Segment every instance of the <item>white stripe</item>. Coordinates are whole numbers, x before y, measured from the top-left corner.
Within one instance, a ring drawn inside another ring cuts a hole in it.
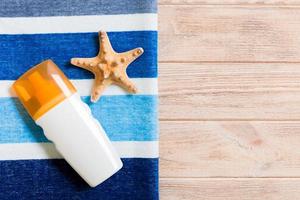
[[[129,142],[113,142],[114,145],[117,150],[118,151],[121,158],[157,158],[159,155],[159,145],[158,141],[144,141],[140,142],[136,141],[131,141]]]
[[[58,159],[63,157],[56,151],[55,146],[51,143],[14,143],[12,144],[0,144],[0,160],[18,160],[41,159]],[[128,141],[124,142],[113,142],[113,144],[117,151],[118,151],[121,158],[157,158],[159,153],[158,152],[158,141],[137,142],[135,141]]]
[[[138,89],[137,95],[158,95],[157,78],[132,78],[131,81],[135,84]],[[93,84],[93,80],[89,79],[81,80],[83,79],[79,80],[74,80],[72,81],[81,96],[89,96],[91,93],[91,89]],[[128,94],[125,90],[120,87],[116,85],[111,85],[104,91],[103,95],[123,95]]]
[[[137,95],[157,95],[158,93],[157,82],[157,78],[133,78],[132,81],[137,87],[138,91]],[[71,81],[77,89],[80,95],[83,96],[88,96],[91,94],[91,90],[93,83],[94,79],[80,79],[78,80],[71,80]],[[0,82],[0,98],[3,97],[16,97],[16,95],[12,89],[11,86],[12,85],[14,81],[2,80]],[[115,85],[111,85],[104,91],[103,95],[123,95],[128,94],[125,90],[120,87]]]
[[[10,18],[4,17],[0,18],[0,34],[16,34],[59,33],[67,33],[90,32],[98,32],[99,30],[112,31],[128,31],[151,30],[157,30],[157,14],[127,14],[125,15],[105,15],[97,16],[99,15],[85,16],[70,16],[48,17],[24,17]]]

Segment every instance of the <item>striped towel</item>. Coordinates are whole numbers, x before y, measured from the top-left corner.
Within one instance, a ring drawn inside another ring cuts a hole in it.
[[[157,118],[157,9],[156,0],[9,0],[1,0],[0,5],[0,200],[11,199],[15,200],[24,199],[126,199],[158,199],[158,141]],[[10,89],[12,82],[31,67],[46,59],[52,59],[74,83],[85,102],[89,104],[94,115],[101,123],[122,158],[124,166],[119,172],[96,188],[90,188],[62,158],[56,151],[53,145],[45,138],[41,129],[34,123]],[[93,77],[91,73],[71,65],[69,60],[73,57],[94,57],[98,52],[98,38],[96,33],[100,30],[107,31],[114,49],[118,52],[122,52],[138,47],[144,48],[145,52],[142,56],[129,66],[127,72],[139,89],[139,94],[129,95],[118,87],[112,86],[107,89],[98,103],[93,104],[89,103],[89,95]]]

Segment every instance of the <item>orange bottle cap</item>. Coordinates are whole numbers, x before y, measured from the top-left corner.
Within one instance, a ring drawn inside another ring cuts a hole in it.
[[[17,95],[28,112],[35,121],[45,113],[62,101],[76,92],[75,88],[70,81],[56,65],[52,60],[47,60],[35,66],[23,74],[19,79],[14,82],[13,87]]]

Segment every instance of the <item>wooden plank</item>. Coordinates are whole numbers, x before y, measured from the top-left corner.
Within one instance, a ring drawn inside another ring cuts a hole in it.
[[[159,69],[160,77],[159,81],[160,105],[160,120],[167,120],[242,120],[300,120],[300,68],[299,64],[244,64],[240,63],[232,64],[216,64],[208,63],[204,64],[182,63],[161,63]]]
[[[212,177],[300,177],[300,122],[260,122],[222,121],[216,122],[209,121],[203,122],[164,121],[160,123],[161,130],[160,137],[160,176],[164,178],[173,177],[203,177],[207,178]]]
[[[162,62],[224,62],[300,62],[300,7],[281,7],[283,8],[254,6],[249,7],[235,6],[208,6],[186,5],[179,6],[165,5],[159,6],[159,28],[160,32],[159,39],[160,54],[159,60]]]
[[[159,0],[159,4],[162,5],[261,5],[259,6],[268,5],[299,5],[300,3],[300,1],[298,0]]]
[[[167,179],[160,179],[160,195],[162,200],[194,200],[198,199],[205,200],[267,200],[293,200],[300,199],[299,187],[300,187],[300,179],[280,179],[276,178],[268,179],[175,179],[169,178]]]

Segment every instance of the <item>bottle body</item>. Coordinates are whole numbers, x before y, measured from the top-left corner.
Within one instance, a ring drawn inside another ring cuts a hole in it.
[[[58,151],[79,175],[92,187],[94,187],[106,180],[120,169],[122,168],[122,162],[112,144],[99,123],[91,114],[90,108],[83,102],[82,102],[77,92],[68,97],[34,121],[43,128],[45,136],[54,143]]]

